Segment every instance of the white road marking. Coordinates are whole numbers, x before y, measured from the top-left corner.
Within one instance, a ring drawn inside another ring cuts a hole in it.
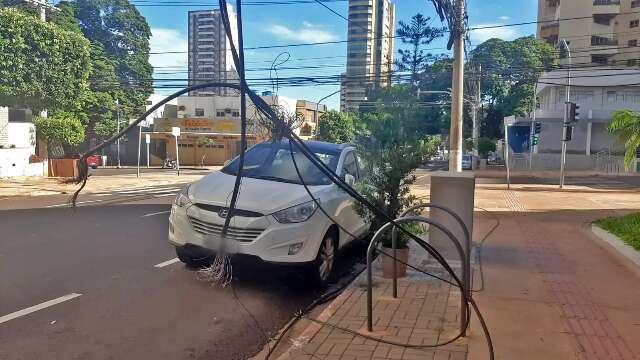
[[[142,217],[149,217],[162,214],[170,213],[170,210],[166,210],[168,211],[163,211],[151,213],[140,216]]]
[[[175,258],[168,260],[158,264],[154,265],[154,267],[158,268],[162,268],[171,265],[180,261],[178,258]]]
[[[72,293],[67,295],[32,306],[0,317],[0,324],[32,313],[61,303],[75,298],[80,296],[83,294]]]

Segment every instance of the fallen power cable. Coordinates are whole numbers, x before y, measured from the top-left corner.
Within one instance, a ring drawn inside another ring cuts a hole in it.
[[[242,43],[242,27],[241,0],[237,0],[238,52],[231,31],[226,0],[219,0],[220,9],[226,34],[230,44],[232,57],[239,74],[239,83],[211,82],[188,87],[169,96],[152,107],[123,130],[109,139],[87,151],[78,163],[78,181],[81,185],[71,198],[71,202],[75,206],[78,196],[86,184],[88,177],[87,157],[113,143],[155,111],[169,101],[181,95],[194,90],[211,87],[231,88],[241,93],[241,149],[238,161],[239,165],[228,211],[222,231],[220,247],[222,251],[218,251],[211,271],[213,278],[223,285],[228,284],[232,279],[225,249],[226,236],[231,219],[235,216],[235,209],[241,185],[245,151],[247,146],[246,135],[246,97],[248,96],[255,106],[257,111],[273,122],[275,126],[284,130],[284,135],[289,141],[292,158],[293,158],[293,145],[319,170],[341,189],[378,216],[399,229],[402,233],[414,240],[440,264],[453,280],[450,282],[442,278],[438,280],[446,281],[458,287],[466,305],[464,311],[469,315],[472,307],[479,320],[489,349],[490,359],[494,359],[493,347],[489,331],[480,310],[460,279],[446,260],[435,248],[399,224],[392,218],[365,198],[342,179],[329,166],[322,162],[276,113],[273,108],[247,86],[244,69],[244,55]],[[397,343],[359,333],[349,329],[341,329],[372,340],[398,346],[417,348],[432,348],[452,343],[463,336],[469,325],[470,316],[467,316],[463,327],[458,335],[442,343],[427,345]],[[335,220],[329,216],[309,190],[296,164],[296,170],[299,178],[308,193],[326,216],[339,226]],[[311,306],[300,313],[298,319],[310,310]],[[410,267],[428,275],[433,275],[412,266]],[[320,301],[327,301],[328,297],[322,297]],[[337,289],[335,296],[343,289]],[[317,305],[319,301],[314,301],[312,305]],[[326,326],[339,327],[325,323]]]

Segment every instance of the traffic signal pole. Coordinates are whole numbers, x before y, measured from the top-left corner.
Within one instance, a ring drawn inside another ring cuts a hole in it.
[[[562,39],[562,46],[566,48],[569,64],[567,68],[567,73],[566,96],[565,109],[563,123],[562,137],[561,148],[561,160],[560,177],[560,181],[559,188],[563,189],[565,181],[565,168],[566,162],[567,142],[567,138],[569,122],[570,97],[571,77],[571,65],[572,65],[570,48],[565,39]]]

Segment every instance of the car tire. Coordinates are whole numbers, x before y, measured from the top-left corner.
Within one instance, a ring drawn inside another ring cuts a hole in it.
[[[311,278],[314,284],[319,287],[325,287],[332,279],[334,274],[336,254],[337,252],[337,240],[333,232],[327,232],[324,237],[320,246],[316,259],[310,269],[311,274]]]
[[[210,265],[211,259],[211,255],[206,253],[202,251],[198,251],[198,249],[188,245],[183,246],[175,246],[176,254],[179,260],[185,264],[188,267],[196,269],[205,267]]]

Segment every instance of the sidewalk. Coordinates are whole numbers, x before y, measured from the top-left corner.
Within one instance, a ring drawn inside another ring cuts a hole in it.
[[[157,186],[181,184],[194,181],[202,177],[202,174],[194,174],[184,170],[179,177],[172,171],[167,171],[163,172],[142,173],[139,179],[135,173],[131,174],[121,174],[94,176],[90,176],[83,193],[87,193],[102,192],[114,190],[144,188]],[[40,196],[45,195],[68,194],[72,193],[77,189],[79,185],[66,179],[42,177],[12,177],[12,178],[0,178],[0,198],[22,196]]]
[[[555,186],[519,185],[508,191],[504,185],[477,185],[476,205],[490,212],[476,211],[474,235],[476,251],[481,247],[482,266],[474,259],[474,296],[487,322],[494,344],[496,359],[512,360],[582,359],[616,360],[638,359],[640,346],[640,278],[592,239],[588,224],[598,218],[640,209],[640,192],[636,190],[605,190],[576,186],[560,191]],[[320,322],[337,325],[366,335],[366,291],[364,274],[319,314],[313,314],[301,321],[303,330],[282,344],[288,349],[276,359],[386,359],[475,360],[488,359],[487,346],[477,318],[473,315],[469,335],[448,346],[427,350],[417,350],[384,344],[353,335]],[[400,281],[399,299],[391,298],[390,281],[376,278],[374,301],[374,336],[404,342],[428,344],[451,338],[458,328],[459,292],[447,284],[411,272],[409,277]],[[432,264],[416,261],[418,250],[412,250],[411,264],[419,264],[432,272],[443,272]],[[422,187],[417,193],[424,195],[429,193]],[[265,354],[259,354],[255,359],[263,359]]]

